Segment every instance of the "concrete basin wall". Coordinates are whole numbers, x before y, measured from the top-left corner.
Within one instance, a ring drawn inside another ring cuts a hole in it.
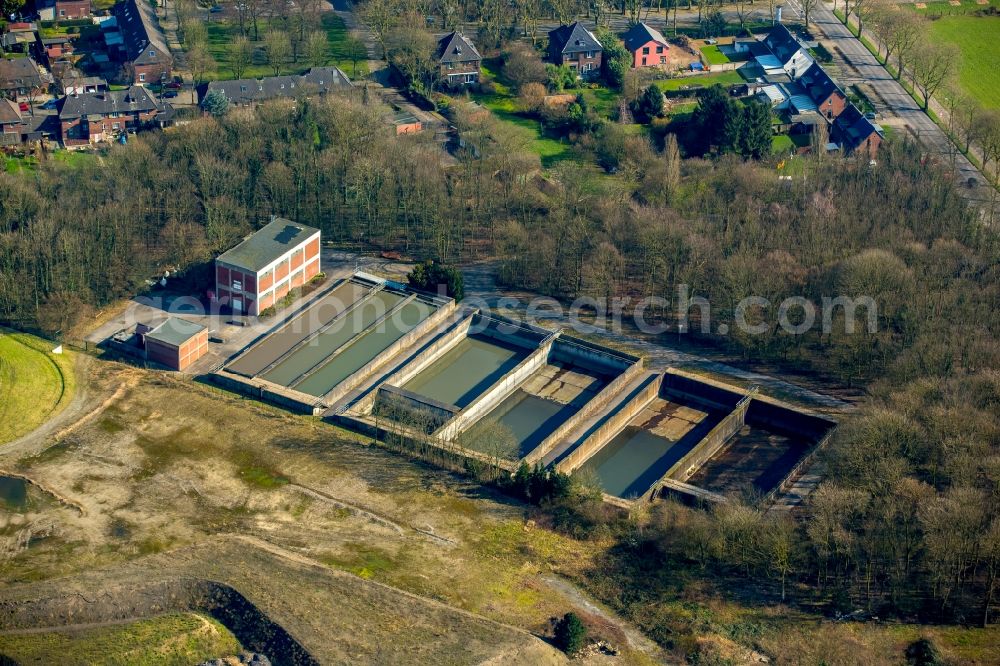
[[[643,371],[643,362],[641,358],[617,352],[574,338],[562,336],[555,341],[552,355],[555,359],[572,363],[586,369],[592,369],[596,366],[606,374],[617,374],[617,376],[572,416],[564,422],[532,451],[524,457],[524,461],[531,465],[541,462],[544,457],[587,419],[604,407]]]
[[[549,336],[537,349],[506,375],[496,382],[476,400],[469,405],[434,434],[439,438],[448,441],[453,441],[463,432],[505,399],[533,374],[547,363],[553,345],[558,336],[558,332]]]
[[[261,400],[290,410],[294,412],[315,416],[320,414],[326,409],[319,400],[314,397],[258,379],[251,379],[221,370],[208,375],[209,379],[217,385],[236,393]]]
[[[400,338],[380,353],[371,361],[337,385],[332,391],[323,396],[322,402],[329,407],[344,397],[403,350],[411,346],[432,329],[441,325],[455,310],[457,306],[454,300],[449,299],[446,303],[437,304],[437,310],[418,325]]]
[[[664,395],[669,398],[674,398],[678,401],[691,403],[705,411],[730,411],[742,400],[746,393],[740,389],[705,378],[671,368],[664,374],[663,389]]]
[[[633,418],[658,396],[663,377],[659,372],[649,376],[625,403],[624,403],[602,424],[555,466],[556,470],[562,473],[570,474],[581,466],[629,424]]]
[[[390,386],[401,387],[457,345],[467,336],[469,329],[473,324],[476,316],[476,312],[472,312],[443,334],[423,351],[386,379],[384,384]]]
[[[723,447],[729,439],[743,427],[747,411],[752,399],[747,394],[728,415],[724,418],[690,451],[665,473],[664,478],[684,482],[700,467]]]

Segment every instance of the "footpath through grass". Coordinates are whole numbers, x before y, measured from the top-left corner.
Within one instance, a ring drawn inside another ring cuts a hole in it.
[[[52,343],[27,334],[0,329],[0,444],[11,441],[33,430],[62,410],[71,399],[75,388],[75,379],[72,354],[65,352],[59,356],[51,353]]]
[[[0,652],[18,663],[30,664],[97,665],[128,664],[138,666],[184,665],[200,663],[217,658],[236,655],[243,649],[231,632],[214,619],[193,613],[172,613],[165,615],[123,624],[78,631],[60,631],[0,636]]]

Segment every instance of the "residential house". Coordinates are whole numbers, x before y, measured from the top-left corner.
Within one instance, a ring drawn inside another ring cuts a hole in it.
[[[44,21],[50,21],[67,20],[87,18],[92,15],[92,7],[91,0],[44,0],[46,1],[37,3],[38,8],[39,18]]]
[[[794,81],[806,72],[814,63],[814,59],[784,25],[779,24],[772,29],[759,45],[750,48],[756,62],[763,70],[766,77],[773,83],[778,82],[783,75]]]
[[[797,82],[806,92],[815,104],[819,113],[830,122],[843,112],[849,103],[845,93],[840,87],[818,63],[814,63],[803,75],[798,78]]]
[[[601,67],[603,48],[593,33],[579,22],[575,22],[571,25],[563,25],[549,32],[549,57],[551,62],[557,65],[565,65],[577,73],[581,78],[592,78],[599,74]]]
[[[633,68],[650,67],[656,67],[668,64],[670,48],[666,40],[661,33],[645,23],[639,23],[630,28],[623,37],[624,44],[633,57]]]
[[[31,53],[37,41],[37,27],[34,23],[24,22],[13,22],[6,25],[5,31],[0,39],[0,44],[5,52],[27,54]]]
[[[244,106],[276,98],[293,98],[300,95],[321,94],[352,88],[352,83],[343,71],[336,67],[317,67],[311,69],[304,75],[266,77],[261,79],[244,79],[225,81],[213,81],[202,87],[202,98],[213,90],[221,91],[233,105]]]
[[[25,126],[24,119],[17,103],[5,98],[0,98],[0,147],[6,147],[19,145],[22,141],[22,138],[25,131]]]
[[[439,65],[441,78],[446,81],[449,87],[455,87],[478,82],[482,57],[472,42],[460,32],[454,31],[439,39],[435,58]]]
[[[846,154],[864,154],[870,158],[874,158],[884,138],[884,133],[881,127],[865,117],[863,113],[853,104],[848,104],[841,114],[833,121],[831,136],[832,141],[838,144]]]
[[[121,63],[125,73],[125,77],[130,83],[139,85],[155,83],[170,78],[172,73],[173,59],[152,5],[145,0],[123,0],[113,7],[116,30],[109,30],[104,34],[110,50],[115,53],[116,60]]]
[[[23,99],[30,99],[45,92],[48,86],[48,77],[39,68],[32,58],[26,57],[7,59],[0,59],[0,94],[16,101]]]
[[[67,148],[87,146],[91,144],[113,140],[122,133],[163,126],[169,122],[173,112],[169,104],[158,103],[144,87],[134,85],[125,90],[88,93],[66,96],[59,100],[57,108],[62,143]]]

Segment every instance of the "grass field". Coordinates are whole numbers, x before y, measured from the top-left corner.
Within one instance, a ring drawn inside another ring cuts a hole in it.
[[[962,51],[962,61],[956,69],[959,81],[965,91],[976,98],[986,108],[1000,108],[1000,25],[1000,17],[948,16],[930,22],[930,28],[933,36],[938,40],[955,44]]]
[[[99,158],[96,153],[85,151],[76,151],[56,150],[48,155],[48,159],[72,167],[79,167],[92,162]],[[39,161],[34,155],[27,155],[22,157],[12,156],[3,157],[3,170],[7,173],[32,173],[38,169]]]
[[[237,654],[242,650],[239,642],[227,629],[213,619],[192,613],[173,613],[154,618],[79,632],[61,631],[56,632],[0,636],[0,653],[12,658],[15,663],[30,664],[98,665],[127,664],[138,666],[149,665],[186,665]]]
[[[701,47],[700,51],[704,56],[709,65],[725,64],[731,62],[731,61],[725,54],[720,51],[718,45],[710,45]]]
[[[729,71],[697,76],[668,79],[655,82],[663,91],[673,91],[691,88],[709,87],[716,84],[729,85],[744,83],[745,80],[738,71]]]
[[[56,355],[49,353],[52,344],[36,337],[0,329],[0,443],[8,442],[36,428],[63,408],[72,397],[75,385],[75,378],[72,366],[72,356],[67,353]]]
[[[332,12],[325,12],[321,19],[321,27],[326,33],[330,45],[328,65],[340,67],[350,78],[359,78],[367,75],[367,55],[357,63],[356,71],[350,56],[351,38],[343,21]],[[205,73],[204,78],[208,80],[226,80],[236,78],[229,66],[230,57],[228,47],[239,33],[237,24],[227,21],[211,21],[206,24],[209,51],[217,65],[216,70]],[[251,65],[244,72],[241,78],[260,78],[274,75],[274,70],[265,60],[262,51],[258,50]],[[301,59],[298,63],[288,62],[280,69],[281,74],[302,74],[311,67]],[[262,37],[267,28],[267,20],[261,20],[259,30]],[[255,46],[261,47],[263,43],[256,43]]]

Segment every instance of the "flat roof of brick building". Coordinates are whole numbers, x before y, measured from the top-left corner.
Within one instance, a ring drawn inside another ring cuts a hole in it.
[[[318,229],[304,225],[298,224],[283,218],[275,218],[261,229],[246,238],[240,243],[217,258],[218,261],[254,272],[259,271],[275,261],[284,254],[318,232]]]

